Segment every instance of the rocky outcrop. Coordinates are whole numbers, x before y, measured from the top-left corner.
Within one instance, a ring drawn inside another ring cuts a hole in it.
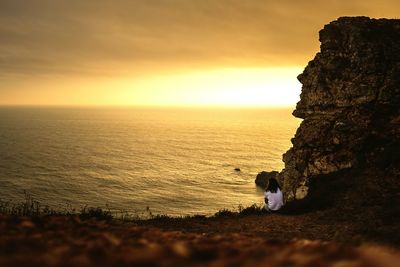
[[[255,180],[256,185],[260,187],[261,188],[265,189],[267,187],[268,181],[268,180],[272,178],[276,179],[279,173],[280,172],[274,171],[269,172],[263,171],[259,173],[258,173]]]
[[[293,146],[283,156],[285,167],[278,176],[286,192],[290,192],[292,197],[299,193],[298,189],[308,187],[311,180],[349,169],[371,169],[396,174],[400,163],[400,20],[388,19],[372,19],[365,17],[343,17],[325,26],[320,32],[321,51],[308,64],[303,73],[297,77],[302,84],[301,98],[292,114],[303,120],[292,141]]]

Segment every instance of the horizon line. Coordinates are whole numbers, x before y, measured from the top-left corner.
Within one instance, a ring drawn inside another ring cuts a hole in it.
[[[282,109],[295,108],[297,104],[291,105],[121,105],[99,104],[78,104],[80,105],[72,104],[0,104],[0,108],[13,108],[11,107],[18,108],[150,108],[166,108],[164,109],[173,108],[178,108],[191,109],[189,108],[198,109],[208,109],[206,108],[215,109],[269,109]]]

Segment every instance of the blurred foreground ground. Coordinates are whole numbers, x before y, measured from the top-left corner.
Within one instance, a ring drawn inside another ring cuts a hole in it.
[[[0,266],[159,266],[333,266],[337,267],[378,266],[399,266],[400,258],[396,245],[377,244],[365,237],[352,224],[325,221],[318,217],[307,215],[292,216],[276,214],[263,214],[231,217],[174,219],[164,218],[137,222],[87,220],[82,220],[77,216],[21,217],[0,215]]]

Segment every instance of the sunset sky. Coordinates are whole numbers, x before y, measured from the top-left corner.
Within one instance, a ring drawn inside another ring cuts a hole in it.
[[[363,15],[373,17],[399,18],[400,12],[400,0],[333,0],[329,1],[303,0],[116,0],[109,1],[101,0],[0,0],[0,105],[87,105],[210,106],[269,106],[294,105],[298,100],[301,85],[295,78],[319,49],[318,32],[324,25],[341,16]]]

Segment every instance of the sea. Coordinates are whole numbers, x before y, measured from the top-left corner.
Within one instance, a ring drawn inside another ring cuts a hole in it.
[[[283,169],[282,154],[291,147],[291,141],[301,120],[292,117],[292,108],[139,108],[117,107],[0,107],[0,201],[17,204],[25,200],[26,194],[43,205],[56,210],[79,210],[85,207],[100,207],[116,213],[139,215],[143,214],[176,216],[199,215],[211,215],[222,209],[236,210],[254,204],[263,205],[263,190],[256,187],[254,180],[258,172]]]

